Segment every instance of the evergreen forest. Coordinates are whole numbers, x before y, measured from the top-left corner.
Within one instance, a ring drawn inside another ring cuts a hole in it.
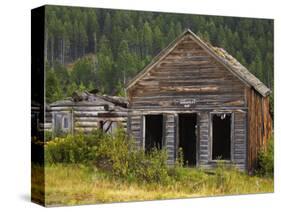
[[[72,7],[46,6],[45,54],[46,80],[46,99],[48,103],[70,96],[75,90],[89,90],[98,89],[100,93],[125,96],[124,89],[126,82],[144,68],[159,51],[164,48],[188,27],[201,38],[215,46],[222,47],[239,61],[264,83],[273,90],[274,81],[273,70],[273,20],[215,16],[210,16],[183,14],[151,12],[118,10]]]

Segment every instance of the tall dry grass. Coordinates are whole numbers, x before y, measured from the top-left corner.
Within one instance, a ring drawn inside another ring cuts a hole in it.
[[[185,168],[178,170],[177,176],[171,179],[169,183],[164,185],[160,183],[130,182],[124,180],[120,180],[101,172],[95,168],[83,165],[63,164],[58,164],[54,165],[49,165],[45,167],[45,196],[46,205],[71,205],[80,204],[101,203],[131,201],[152,200],[180,198],[224,195],[245,194],[258,193],[273,192],[273,178],[263,178],[255,176],[249,176],[233,169],[227,170],[220,168],[211,174],[199,169]],[[42,187],[36,185],[36,179],[34,187],[39,189]],[[35,165],[34,169],[41,167]]]

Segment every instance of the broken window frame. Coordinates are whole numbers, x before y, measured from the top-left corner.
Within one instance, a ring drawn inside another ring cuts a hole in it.
[[[107,119],[102,119],[98,121],[98,128],[103,132],[109,134],[114,134],[116,131],[118,127],[118,121],[111,120]],[[107,127],[106,125],[107,123]]]
[[[63,115],[62,119],[62,123],[60,124],[62,124],[61,128],[64,130],[69,130],[69,128],[70,122],[69,124],[69,119],[68,115]],[[65,126],[65,123],[67,123],[67,126]]]
[[[73,116],[73,112],[71,111],[67,112],[52,112],[52,126],[53,136],[58,136],[58,135],[70,133],[73,134],[73,122],[72,124]],[[68,125],[66,129],[64,126],[64,121],[65,117],[68,121]]]
[[[209,125],[209,140],[210,138],[209,147],[209,161],[212,162],[216,162],[223,161],[229,163],[233,162],[234,158],[234,112],[232,111],[217,111],[215,112],[210,112]],[[222,114],[226,114],[230,115],[230,136],[230,159],[213,159],[213,116],[215,115],[219,115]]]

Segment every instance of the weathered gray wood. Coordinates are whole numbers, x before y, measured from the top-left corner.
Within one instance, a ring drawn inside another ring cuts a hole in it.
[[[199,158],[198,164],[200,165],[202,161],[208,161],[209,159],[209,121],[209,117],[207,112],[201,112],[200,115],[200,117],[198,121],[199,133],[199,149],[198,160]]]
[[[234,163],[238,164],[239,163],[243,165],[244,169],[246,169],[246,158],[247,153],[246,142],[246,128],[247,130],[246,121],[246,117],[247,117],[246,113],[240,112],[235,112],[235,114],[234,119],[235,117],[234,124],[234,144],[233,157]]]
[[[174,163],[175,157],[174,158],[175,146],[175,135],[174,130],[175,122],[174,115],[172,114],[166,114],[165,128],[166,130],[167,147],[168,159],[170,162]]]
[[[142,148],[142,137],[141,133],[142,135],[141,124],[141,116],[139,115],[140,116],[135,116],[131,114],[129,115],[130,119],[130,128],[129,130],[130,134],[133,138],[137,146],[137,147]]]
[[[75,127],[97,127],[98,125],[98,123],[96,122],[75,122]]]
[[[225,52],[217,48],[213,48],[209,46],[191,32],[184,37],[181,37],[167,47],[166,51],[161,52],[143,71],[134,78],[127,88],[130,106],[130,120],[128,123],[129,131],[135,138],[141,147],[143,143],[144,123],[143,117],[148,114],[165,114],[165,127],[163,131],[165,138],[165,145],[168,151],[169,163],[172,163],[176,157],[176,151],[178,147],[178,128],[177,113],[183,113],[190,112],[198,114],[197,125],[197,136],[199,140],[197,150],[197,157],[198,165],[207,168],[211,168],[216,166],[216,161],[213,161],[211,157],[212,148],[211,144],[212,138],[212,129],[211,113],[231,113],[232,117],[231,130],[232,134],[231,139],[231,160],[239,169],[243,170],[246,168],[247,148],[247,127],[248,101],[245,88],[251,85],[258,89],[262,95],[269,91],[263,88],[258,88],[258,81],[244,71],[243,66],[240,65]],[[234,64],[230,64],[229,59],[233,60]],[[218,54],[222,52],[225,57]]]
[[[61,129],[63,121],[62,118],[64,114],[70,114],[69,119],[70,117],[70,128],[68,133],[75,133],[80,132],[87,133],[97,129],[99,126],[100,121],[116,122],[122,125],[125,131],[127,128],[127,117],[128,115],[127,104],[125,100],[123,101],[124,98],[119,97],[101,96],[85,92],[83,93],[74,93],[73,97],[66,100],[62,100],[51,104],[51,110],[54,116],[59,115],[61,120],[56,121],[58,122],[57,126],[53,126],[53,131],[58,130],[66,131],[65,129]],[[53,118],[53,122],[55,122],[56,118]]]

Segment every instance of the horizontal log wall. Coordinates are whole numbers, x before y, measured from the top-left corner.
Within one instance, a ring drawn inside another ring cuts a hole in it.
[[[265,147],[270,138],[272,134],[272,119],[269,111],[269,97],[264,98],[257,93],[257,92],[252,89],[246,89],[247,97],[247,102],[249,110],[248,119],[248,157],[247,159],[249,172],[252,173],[257,165],[257,159],[259,150]]]
[[[72,127],[71,132],[76,133],[80,132],[84,133],[88,133],[94,130],[98,129],[99,123],[101,121],[111,121],[121,123],[121,124],[125,131],[127,131],[127,112],[125,111],[117,111],[119,112],[114,111],[111,113],[107,111],[104,111],[104,107],[98,106],[73,106],[75,107],[69,106],[59,106],[57,107],[52,107],[52,111],[54,115],[57,114],[71,114],[72,119],[71,121],[71,125]]]

